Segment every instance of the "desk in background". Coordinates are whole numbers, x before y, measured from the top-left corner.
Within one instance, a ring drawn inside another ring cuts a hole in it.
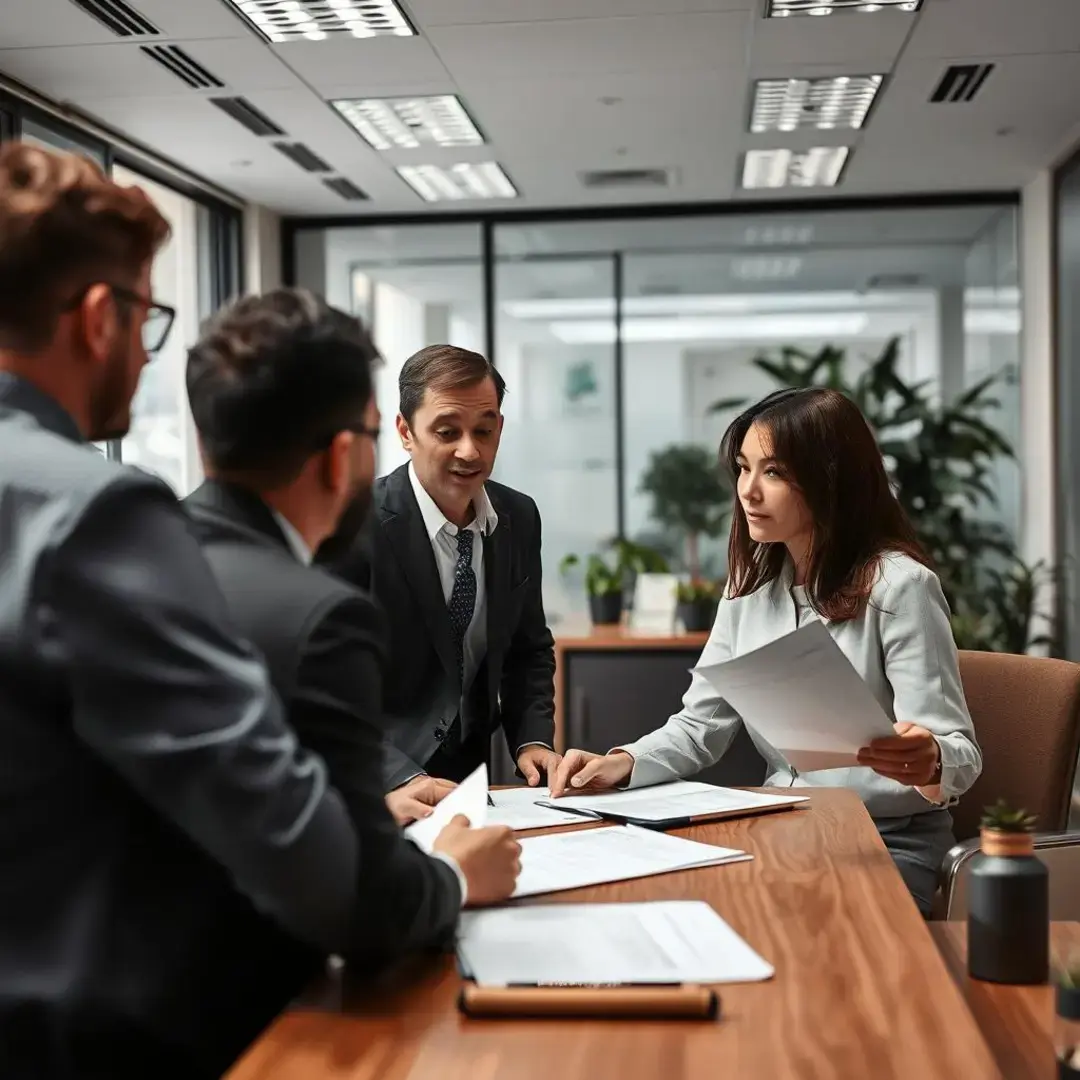
[[[319,1003],[289,1011],[270,1028],[229,1075],[229,1080],[603,1080],[714,1080],[718,1077],[805,1080],[810,1077],[1000,1080],[998,1067],[861,801],[847,790],[814,789],[808,809],[696,826],[676,834],[754,853],[752,862],[671,874],[562,893],[526,902],[629,902],[653,900],[705,900],[777,970],[770,982],[719,987],[723,1014],[717,1022],[469,1020],[455,1009],[460,980],[450,957],[439,957],[359,994],[338,983],[323,986]]]
[[[690,672],[708,638],[708,633],[670,635],[636,632],[623,627],[594,627],[591,632],[574,635],[556,635],[555,714],[556,749],[562,752],[572,747],[599,753],[635,740],[662,725],[679,708],[690,681]],[[725,786],[757,786],[765,779],[765,765],[745,731],[741,730],[722,761],[694,778]]]

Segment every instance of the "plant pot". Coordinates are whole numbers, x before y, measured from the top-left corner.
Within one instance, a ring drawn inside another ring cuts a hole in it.
[[[718,599],[710,597],[687,601],[678,601],[676,610],[677,618],[682,624],[686,632],[691,633],[710,631],[715,621],[718,605]]]
[[[1056,988],[1054,1038],[1059,1080],[1080,1080],[1080,988],[1058,984]]]
[[[621,621],[623,606],[623,596],[621,591],[599,594],[590,594],[589,599],[589,606],[591,621],[596,625],[610,625],[617,624]]]
[[[1047,981],[1049,973],[1049,916],[1047,867],[1034,855],[1034,839],[1031,833],[982,829],[981,852],[973,860],[968,893],[968,969],[971,977],[988,981],[1011,984],[1041,984]]]

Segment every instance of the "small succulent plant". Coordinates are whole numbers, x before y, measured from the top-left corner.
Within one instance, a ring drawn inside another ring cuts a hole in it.
[[[1008,833],[1026,833],[1035,831],[1036,817],[1027,813],[1025,809],[1011,809],[1005,800],[999,798],[994,805],[985,808],[980,824],[983,829],[992,830]]]

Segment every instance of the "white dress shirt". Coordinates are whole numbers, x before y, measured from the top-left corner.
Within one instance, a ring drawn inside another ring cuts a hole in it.
[[[299,562],[305,565],[312,565],[313,553],[300,533],[289,519],[279,512],[271,508],[271,513],[282,532],[290,549]],[[467,880],[457,861],[452,857],[440,852],[431,852],[431,857],[440,860],[450,867],[457,878],[461,894],[461,904],[463,908],[467,901],[468,891]]]
[[[765,785],[850,787],[861,796],[872,818],[900,818],[955,803],[981,773],[982,758],[964,696],[947,604],[936,574],[907,556],[893,552],[884,557],[864,614],[847,622],[824,624],[891,720],[916,723],[932,733],[940,747],[941,779],[933,788],[919,789],[890,780],[864,767],[799,773],[753,730],[748,731],[769,768]],[[740,718],[696,668],[682,707],[664,726],[623,748],[636,758],[629,786],[636,787],[690,775],[720,759],[742,724]],[[713,629],[698,664],[702,666],[740,656],[818,617],[806,600],[805,589],[794,586],[790,561],[777,579],[748,596],[721,600]]]

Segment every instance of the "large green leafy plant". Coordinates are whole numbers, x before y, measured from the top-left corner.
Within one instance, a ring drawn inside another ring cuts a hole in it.
[[[722,479],[715,453],[694,444],[676,444],[652,453],[639,485],[640,491],[651,496],[652,503],[650,515],[655,521],[679,534],[685,545],[685,563],[693,582],[701,578],[701,558],[700,545],[702,537],[716,538],[724,533],[731,507],[731,491]]]
[[[1050,620],[1039,608],[1043,587],[1056,576],[1052,567],[1026,565],[1017,554],[1014,540],[1003,526],[985,514],[998,501],[991,480],[995,463],[1015,455],[1012,447],[987,418],[1001,403],[992,395],[998,376],[983,379],[950,403],[936,403],[927,383],[908,384],[898,372],[899,340],[894,337],[870,365],[852,379],[844,350],[828,345],[815,354],[784,347],[778,357],[760,356],[752,362],[783,387],[826,386],[844,393],[858,405],[876,433],[894,488],[935,564],[952,611],[954,632],[959,647],[992,651],[1023,652],[1038,645],[1054,645],[1053,634],[1038,630]],[[711,411],[726,411],[746,403],[729,399],[712,404]]]

